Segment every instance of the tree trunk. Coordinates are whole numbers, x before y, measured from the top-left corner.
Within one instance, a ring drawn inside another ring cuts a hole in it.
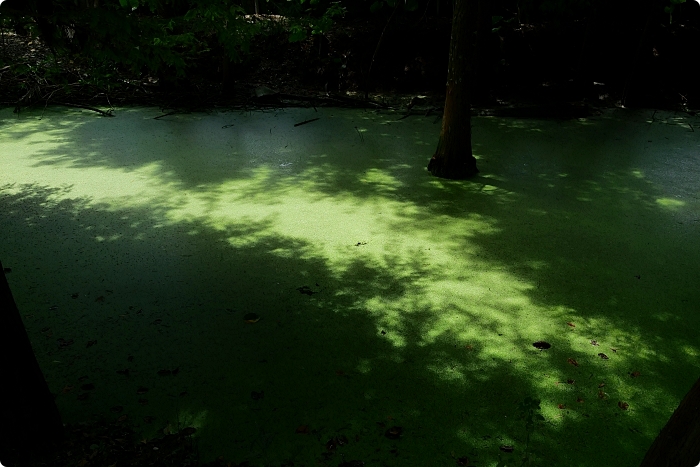
[[[463,179],[477,174],[476,159],[472,156],[471,141],[470,89],[473,79],[472,67],[473,59],[474,27],[473,0],[456,0],[454,6],[446,91],[446,97],[442,123],[442,127],[437,149],[428,165],[428,169],[434,176],[453,179]]]
[[[692,388],[682,401],[651,446],[639,467],[696,467],[700,462],[700,379],[698,379]]]
[[[53,443],[61,440],[63,433],[63,425],[52,395],[49,390],[34,354],[33,350],[0,262],[1,275],[0,282],[0,447],[0,462],[6,465],[12,465],[18,459],[27,460],[51,448]]]

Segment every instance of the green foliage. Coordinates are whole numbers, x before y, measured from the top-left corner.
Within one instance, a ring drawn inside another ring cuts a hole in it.
[[[669,16],[669,24],[672,24],[673,14],[674,11],[676,7],[677,6],[686,2],[686,0],[670,0],[670,4],[668,5],[664,8],[664,12],[668,14]]]
[[[418,0],[376,0],[371,4],[370,9],[371,12],[374,13],[384,8],[385,6],[391,8],[395,8],[401,6],[407,11],[411,12],[417,10],[419,6]]]
[[[531,437],[535,430],[537,422],[545,421],[543,416],[539,413],[541,409],[540,405],[541,401],[528,396],[517,406],[516,410],[517,418],[525,423],[526,440],[521,462],[520,467],[533,465],[534,455],[530,448],[530,443]],[[510,464],[499,454],[499,461],[496,467],[508,467],[515,464]]]
[[[346,10],[339,1],[332,2],[323,10],[318,0],[309,0],[310,7],[301,13],[298,18],[289,18],[289,42],[298,42],[304,40],[310,35],[317,35],[324,34],[334,25],[334,18],[343,16]],[[301,6],[307,0],[299,0]],[[319,16],[319,10],[323,11]]]

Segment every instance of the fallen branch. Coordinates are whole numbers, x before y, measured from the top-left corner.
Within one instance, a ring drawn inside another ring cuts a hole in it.
[[[77,108],[80,108],[93,111],[107,117],[113,117],[112,110],[104,111],[95,107],[87,105],[80,104],[76,104],[61,102],[51,102],[55,105],[58,105]]]

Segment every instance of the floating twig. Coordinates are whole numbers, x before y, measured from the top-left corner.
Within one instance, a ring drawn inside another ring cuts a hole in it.
[[[303,125],[319,120],[321,118],[315,118],[307,120],[297,123],[294,124],[294,127],[297,127]]]
[[[357,126],[354,127],[360,138],[362,143],[364,143],[364,139],[362,134],[359,130]]]

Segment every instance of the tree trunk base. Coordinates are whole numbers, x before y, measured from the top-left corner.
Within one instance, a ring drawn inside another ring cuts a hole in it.
[[[459,160],[459,164],[449,164],[445,159],[437,157],[435,154],[431,159],[427,167],[428,171],[430,171],[432,175],[442,178],[460,180],[472,178],[477,175],[479,171],[476,165],[476,160],[471,156],[465,161]]]

